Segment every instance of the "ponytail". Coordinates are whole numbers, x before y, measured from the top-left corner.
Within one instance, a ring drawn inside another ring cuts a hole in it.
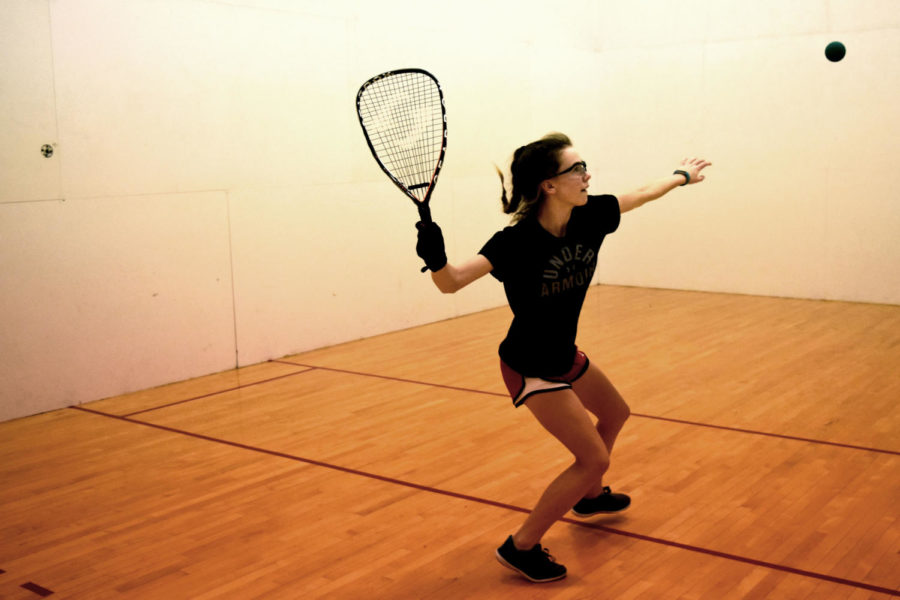
[[[517,222],[533,214],[540,205],[542,195],[540,186],[542,182],[554,176],[559,170],[558,154],[564,149],[573,145],[566,135],[559,133],[551,133],[536,141],[517,149],[514,153],[510,169],[512,180],[511,196],[508,197],[503,174],[497,167],[502,189],[501,200],[504,213],[513,215],[512,222]]]

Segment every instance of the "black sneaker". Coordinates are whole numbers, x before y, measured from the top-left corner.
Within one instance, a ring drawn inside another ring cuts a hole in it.
[[[556,563],[548,551],[538,543],[529,550],[520,550],[515,547],[512,536],[509,536],[502,546],[497,549],[496,554],[498,561],[505,566],[519,573],[530,581],[539,583],[555,581],[564,578],[567,573],[565,566]]]
[[[630,505],[631,501],[630,497],[624,494],[616,493],[612,493],[609,487],[604,487],[602,494],[595,498],[586,498],[581,500],[573,507],[572,512],[579,517],[589,517],[598,514],[606,514],[617,513],[623,511]]]

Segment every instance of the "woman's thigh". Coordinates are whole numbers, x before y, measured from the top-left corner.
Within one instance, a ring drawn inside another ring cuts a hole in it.
[[[600,422],[617,422],[624,423],[630,414],[630,410],[626,402],[611,382],[596,365],[592,362],[585,373],[576,381],[572,384],[573,390],[585,408],[597,417]]]
[[[572,389],[565,389],[531,396],[525,404],[543,427],[563,444],[575,457],[579,461],[589,463],[599,461],[608,462],[608,451],[585,408],[582,401]]]

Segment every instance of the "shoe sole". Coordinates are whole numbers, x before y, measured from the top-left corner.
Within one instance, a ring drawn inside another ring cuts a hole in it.
[[[498,561],[504,566],[518,573],[525,578],[534,583],[546,583],[560,580],[566,577],[567,573],[551,578],[545,579],[537,579],[533,578],[521,570],[506,561],[498,551],[495,551],[495,555]]]
[[[573,508],[571,512],[576,516],[581,518],[585,518],[598,515],[604,515],[619,514],[627,511],[629,507],[627,506],[621,509],[613,511],[597,511],[590,513],[583,513],[577,512]]]

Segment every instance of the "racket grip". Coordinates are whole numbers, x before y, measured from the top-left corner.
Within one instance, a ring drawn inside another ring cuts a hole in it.
[[[426,203],[417,203],[417,206],[421,222],[427,224],[432,222],[431,214],[429,205]]]
[[[420,217],[421,223],[426,224],[431,223],[432,221],[429,204],[421,203],[417,203],[417,206]],[[427,266],[423,266],[420,272],[424,273],[429,270]]]

